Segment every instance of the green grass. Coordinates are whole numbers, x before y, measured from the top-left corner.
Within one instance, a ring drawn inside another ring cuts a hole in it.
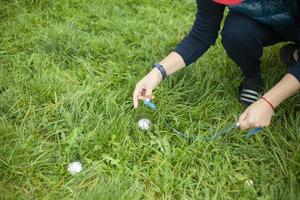
[[[167,0],[154,1],[144,0],[128,0],[124,1],[112,0],[64,0],[60,1],[44,0],[1,0],[0,5],[0,194],[1,199],[271,199],[300,199],[300,130],[299,94],[292,97],[279,107],[272,124],[256,137],[246,140],[241,137],[244,132],[236,131],[218,140],[211,142],[189,142],[175,136],[152,111],[142,106],[137,110],[133,110],[131,96],[135,84],[151,68],[151,64],[169,53],[176,44],[189,30],[194,19],[195,7],[194,0],[177,1]],[[174,126],[183,131],[205,135],[209,135],[231,124],[244,109],[238,102],[237,90],[241,77],[239,69],[226,55],[218,39],[217,44],[213,47],[195,64],[167,79],[155,92],[156,97],[155,101]],[[266,90],[276,83],[285,72],[279,61],[278,46],[266,49],[262,62]],[[74,177],[67,172],[67,164],[74,160],[81,160],[85,169]],[[146,133],[139,130],[136,123],[142,117],[148,117],[154,124],[153,129]],[[251,180],[253,185],[246,184]]]

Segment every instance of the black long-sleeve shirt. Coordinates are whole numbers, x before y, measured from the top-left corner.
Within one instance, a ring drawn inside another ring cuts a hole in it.
[[[210,46],[214,44],[218,36],[218,32],[220,28],[220,24],[223,17],[225,6],[223,5],[217,4],[212,1],[208,0],[197,0],[197,11],[196,18],[192,27],[188,35],[175,47],[174,51],[180,55],[183,59],[186,65],[189,65],[194,62],[206,52]],[[294,66],[292,66],[288,69],[288,73],[292,74],[294,76],[300,81],[300,58]]]

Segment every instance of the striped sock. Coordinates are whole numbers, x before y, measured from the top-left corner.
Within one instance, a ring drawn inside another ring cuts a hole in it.
[[[259,99],[260,99],[260,96],[259,92],[255,91],[255,90],[243,88],[241,91],[240,96],[240,101],[246,105],[248,106],[255,102]]]

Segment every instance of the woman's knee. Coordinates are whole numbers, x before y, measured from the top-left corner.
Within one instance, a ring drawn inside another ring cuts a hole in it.
[[[222,39],[222,43],[225,49],[229,51],[232,50],[238,50],[248,48],[253,48],[260,47],[261,45],[259,41],[261,40],[261,35],[260,24],[252,19],[249,18],[249,17],[234,13],[229,13],[229,14],[225,21],[224,26],[221,33]]]
[[[253,45],[252,35],[246,32],[248,31],[239,27],[227,27],[223,29],[221,35],[222,37],[221,42],[222,40],[222,44],[227,51],[234,50],[239,50]]]

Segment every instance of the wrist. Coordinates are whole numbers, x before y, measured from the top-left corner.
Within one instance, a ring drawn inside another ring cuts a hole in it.
[[[162,77],[162,79],[165,79],[167,77],[167,73],[163,65],[159,63],[155,63],[155,65],[154,63],[152,67],[158,70],[160,73]]]
[[[157,82],[161,82],[163,78],[161,73],[157,68],[153,68],[150,72],[150,73],[154,78]]]
[[[274,105],[267,97],[263,96],[262,95],[261,100],[269,106],[273,111],[274,113],[275,111],[275,106]]]
[[[271,103],[275,110],[277,108],[282,101],[281,97],[276,95],[275,93],[275,95],[269,92],[268,92],[266,93],[260,97],[264,97],[262,98],[267,99],[263,101],[269,101],[269,103]]]

